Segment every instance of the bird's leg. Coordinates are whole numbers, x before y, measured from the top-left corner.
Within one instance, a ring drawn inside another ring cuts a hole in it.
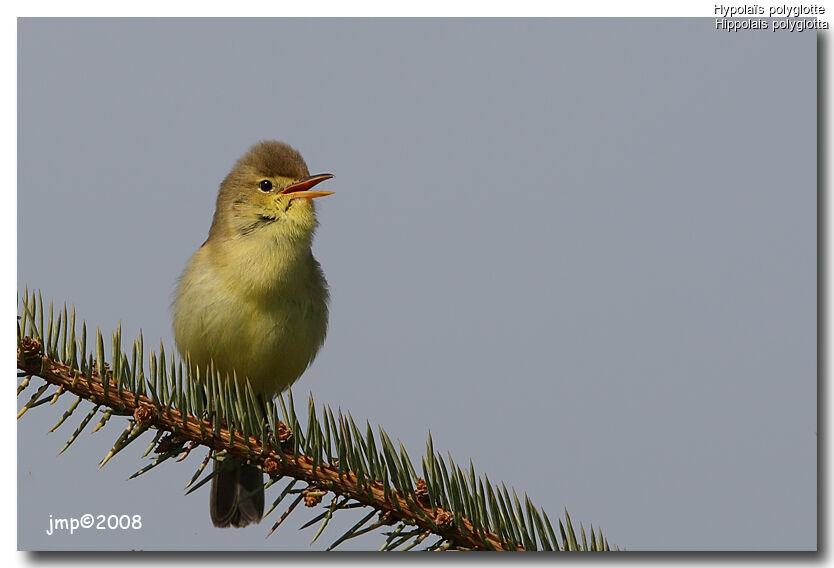
[[[272,431],[270,424],[266,418],[268,414],[266,408],[265,400],[262,394],[259,394],[257,398],[260,405],[263,416],[266,423],[267,437],[272,441],[276,441],[276,433],[277,435],[277,440],[283,445],[290,439],[292,432],[288,426],[278,419],[277,426],[277,433]]]
[[[268,414],[265,401],[263,394],[257,394],[257,400],[260,406],[265,425],[266,431],[267,439],[274,441],[274,434],[272,431],[268,418],[267,419]]]

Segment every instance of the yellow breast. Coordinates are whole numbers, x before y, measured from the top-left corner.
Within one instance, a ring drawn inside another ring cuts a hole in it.
[[[175,341],[181,353],[188,353],[195,364],[205,369],[212,360],[218,370],[231,376],[234,369],[239,378],[248,377],[254,389],[273,397],[298,379],[315,357],[325,338],[328,318],[328,293],[323,273],[308,247],[281,247],[261,239],[247,239],[228,247],[207,243],[193,255],[180,280],[173,305]]]

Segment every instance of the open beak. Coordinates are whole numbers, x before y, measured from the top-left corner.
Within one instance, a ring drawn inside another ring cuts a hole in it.
[[[330,195],[334,193],[330,191],[311,191],[311,188],[315,186],[321,182],[334,177],[332,174],[317,174],[303,179],[281,190],[279,194],[290,194],[290,199],[303,198],[310,199]]]

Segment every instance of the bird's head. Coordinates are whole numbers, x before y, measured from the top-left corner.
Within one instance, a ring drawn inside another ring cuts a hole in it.
[[[334,176],[330,174],[310,175],[305,162],[300,154],[290,146],[278,141],[263,141],[253,146],[248,153],[239,159],[221,185],[209,238],[239,238],[257,235],[273,237],[278,240],[310,240],[317,225],[313,203],[314,198],[330,195],[334,192],[313,190],[314,186]]]

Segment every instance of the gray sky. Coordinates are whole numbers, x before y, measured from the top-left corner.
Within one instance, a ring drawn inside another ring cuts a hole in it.
[[[239,156],[260,139],[280,139],[300,149],[312,172],[333,172],[333,196],[318,201],[320,228],[313,248],[332,287],[330,330],[324,349],[293,390],[301,402],[309,396],[382,426],[419,461],[430,428],[436,448],[525,493],[555,518],[567,507],[574,521],[601,527],[611,543],[633,550],[815,549],[816,545],[816,34],[715,32],[713,19],[263,20],[23,20],[19,24],[19,94],[18,287],[40,288],[46,297],[75,304],[80,316],[109,333],[121,321],[128,339],[142,328],[147,346],[173,346],[169,306],[175,278],[206,237],[219,183]],[[213,529],[208,516],[208,489],[182,496],[204,452],[126,482],[144,464],[141,441],[98,471],[97,466],[123,428],[114,424],[55,456],[85,413],[81,410],[55,434],[45,435],[69,402],[27,414],[18,427],[18,544],[21,549],[308,550],[314,530],[296,530],[313,513],[299,510],[269,540],[264,538],[273,520],[239,531]],[[46,537],[49,518],[87,514],[142,514],[141,531],[93,531]],[[312,549],[324,547],[359,517],[345,515]],[[382,541],[374,534],[345,548],[376,549]]]

